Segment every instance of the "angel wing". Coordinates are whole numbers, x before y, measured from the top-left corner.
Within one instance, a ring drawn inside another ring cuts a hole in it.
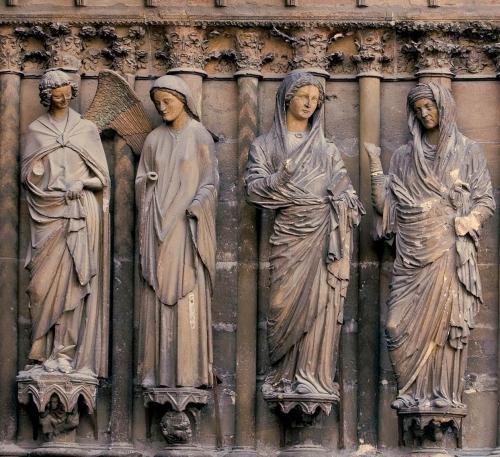
[[[136,154],[140,154],[142,147],[147,135],[153,128],[141,102],[126,80],[117,73],[110,70],[104,70],[99,73],[97,90],[93,100],[89,108],[83,117],[95,123],[101,133],[105,129],[112,129],[118,133],[132,149]]]

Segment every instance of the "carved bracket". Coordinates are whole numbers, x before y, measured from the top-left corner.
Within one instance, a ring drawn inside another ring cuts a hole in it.
[[[302,394],[291,392],[263,392],[264,399],[266,400],[271,408],[280,410],[282,413],[287,414],[296,408],[306,415],[314,415],[319,410],[323,411],[326,415],[330,414],[333,404],[339,401],[339,395],[307,394]]]
[[[38,411],[39,425],[46,440],[59,442],[72,441],[70,435],[79,425],[78,401],[81,396],[91,415],[94,411],[96,406],[96,399],[98,382],[97,378],[77,373],[66,374],[46,372],[42,367],[35,367],[28,371],[21,371],[17,377],[18,389],[18,401],[22,404],[28,404],[31,398]]]
[[[462,420],[466,415],[468,411],[464,408],[452,408],[444,410],[435,409],[413,408],[401,408],[398,412],[402,442],[405,446],[431,448],[439,448],[448,447],[451,443],[445,443],[445,437],[451,435],[454,441],[453,445],[461,448],[461,440]]]
[[[67,374],[46,372],[41,366],[27,371],[21,371],[17,377],[18,391],[18,401],[22,404],[28,404],[31,397],[38,411],[41,412],[45,411],[48,403],[54,394],[58,397],[65,411],[70,411],[74,410],[78,402],[79,397],[82,397],[91,414],[96,406],[96,398],[98,383],[97,378],[80,374],[78,372]]]

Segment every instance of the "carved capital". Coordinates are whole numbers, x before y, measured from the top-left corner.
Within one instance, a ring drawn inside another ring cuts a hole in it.
[[[238,71],[251,71],[260,72],[262,65],[273,60],[274,56],[272,53],[264,54],[262,52],[265,43],[258,31],[250,30],[241,30],[236,33],[235,41],[236,45],[236,64]]]
[[[488,54],[495,64],[496,72],[497,77],[500,77],[500,43],[494,43],[496,44],[486,45],[483,47],[484,51]]]
[[[146,68],[148,52],[140,48],[144,43],[145,29],[141,26],[133,26],[128,29],[125,34],[118,34],[115,28],[110,26],[104,26],[99,29],[98,33],[102,38],[108,42],[108,47],[103,50],[102,55],[111,62],[110,68],[124,75],[129,74],[135,74],[137,70]]]
[[[22,38],[19,36],[14,33],[4,35],[0,35],[0,72],[18,72],[22,71],[24,47]]]
[[[169,27],[165,35],[166,42],[165,49],[156,53],[156,57],[165,61],[168,69],[179,68],[191,68],[197,70],[203,71],[206,64],[211,57],[208,51],[208,41],[206,37],[205,31],[199,28],[188,26]]]
[[[450,37],[447,38],[443,36],[431,34],[418,41],[412,41],[404,45],[402,50],[413,55],[416,61],[415,66],[417,70],[417,75],[429,75],[446,76],[450,77],[454,75],[454,70],[453,59],[458,56],[462,55],[466,51]]]
[[[385,64],[389,63],[393,58],[385,54],[385,43],[389,37],[388,33],[382,30],[365,30],[358,32],[354,42],[359,53],[350,57],[355,64],[358,71],[358,75],[380,75]]]
[[[46,33],[44,45],[48,55],[47,64],[48,68],[61,68],[76,71],[80,68],[81,62],[81,56],[83,49],[83,42],[80,36],[74,32],[69,24],[59,23],[50,23],[46,29]]]

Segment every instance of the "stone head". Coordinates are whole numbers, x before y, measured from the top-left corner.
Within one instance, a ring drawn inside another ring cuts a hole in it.
[[[419,84],[411,90],[408,95],[408,103],[424,130],[432,130],[438,128],[440,122],[439,113],[439,109],[435,100],[434,95],[430,87],[426,84]]]
[[[49,70],[43,75],[39,84],[39,94],[42,106],[64,109],[69,105],[69,101],[77,96],[78,92],[78,87],[67,74],[59,70]]]

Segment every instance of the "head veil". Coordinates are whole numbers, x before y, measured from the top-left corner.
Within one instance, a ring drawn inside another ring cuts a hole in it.
[[[407,99],[408,125],[412,136],[413,148],[413,154],[417,171],[419,174],[423,172],[422,179],[428,179],[432,174],[439,180],[434,184],[439,188],[439,184],[446,172],[448,164],[454,153],[455,147],[459,136],[456,121],[456,106],[453,98],[449,90],[445,87],[441,85],[430,82],[428,83],[420,83],[409,92]],[[416,116],[414,109],[414,104],[418,99],[427,98],[434,101],[437,105],[439,116],[439,137],[436,154],[433,165],[429,165],[424,156],[423,137],[425,130]]]
[[[199,114],[194,99],[188,86],[181,78],[176,76],[171,75],[167,75],[159,78],[155,80],[150,92],[151,99],[155,90],[168,90],[173,91],[183,96],[186,101],[186,107],[191,115],[195,120],[199,121]]]
[[[320,82],[315,76],[310,73],[302,71],[297,71],[289,74],[284,78],[279,87],[276,96],[276,103],[273,124],[268,137],[277,145],[276,152],[277,165],[287,159],[291,151],[287,151],[287,130],[286,115],[287,105],[286,100],[295,90],[303,86],[312,85],[318,88],[320,93],[320,100],[316,109],[309,121],[310,125],[310,129],[307,138],[301,146],[297,154],[296,159],[298,162],[303,156],[305,151],[310,151],[311,147],[315,148],[318,146],[323,147],[325,142],[322,123],[323,111],[324,89]]]

